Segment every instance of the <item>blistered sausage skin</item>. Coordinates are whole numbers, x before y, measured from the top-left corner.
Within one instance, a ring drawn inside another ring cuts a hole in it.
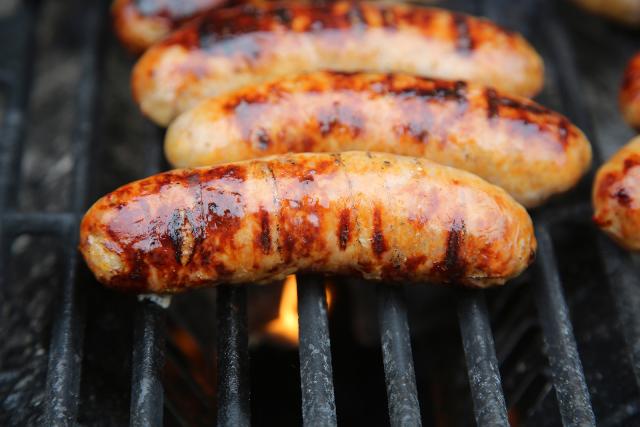
[[[354,150],[376,151],[424,157],[442,164],[468,170],[505,189],[518,201],[528,207],[537,206],[553,195],[569,190],[588,169],[591,161],[591,147],[583,133],[563,116],[524,98],[504,95],[493,89],[478,85],[395,74],[382,74],[319,72],[244,88],[227,95],[208,99],[177,118],[168,129],[165,141],[165,154],[174,167],[197,167],[291,152],[324,152]]]
[[[620,108],[627,123],[635,129],[640,131],[640,53],[638,53],[629,62],[625,70],[619,98]]]
[[[133,93],[142,111],[158,124],[166,125],[175,117],[205,98],[220,95],[247,85],[287,76],[325,69],[339,71],[401,72],[438,78],[470,80],[496,87],[507,92],[528,96],[536,94],[543,84],[543,62],[532,47],[518,34],[507,31],[486,20],[438,9],[395,4],[337,2],[329,6],[311,6],[294,3],[277,3],[261,8],[234,8],[212,11],[182,27],[162,42],[149,49],[136,64],[132,76]]]
[[[634,27],[640,26],[640,1],[636,0],[573,0],[573,2],[579,5],[588,11],[616,21],[629,26]]]
[[[188,289],[225,283],[272,282],[297,272],[356,275],[375,280],[445,283],[482,287],[502,284],[525,269],[533,259],[536,246],[531,220],[526,211],[504,191],[469,173],[420,159],[383,153],[346,152],[342,153],[304,153],[233,163],[206,168],[171,171],[127,185],[97,201],[84,217],[81,226],[80,248],[88,265],[102,283],[113,288],[142,293],[177,293]]]
[[[625,248],[636,251],[640,250],[640,137],[636,137],[620,150],[598,170],[594,183],[593,192],[594,220],[599,227]]]
[[[112,14],[114,30],[118,37],[127,49],[134,53],[141,53],[153,44],[164,38],[173,30],[190,18],[209,10],[231,2],[231,0],[115,0],[112,5]]]

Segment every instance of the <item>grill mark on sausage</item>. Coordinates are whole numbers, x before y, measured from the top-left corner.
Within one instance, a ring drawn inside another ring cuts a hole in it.
[[[260,224],[260,231],[258,241],[263,254],[268,255],[271,251],[271,246],[270,223],[269,212],[261,207],[258,213]]]
[[[338,236],[339,246],[342,251],[346,250],[348,244],[351,236],[350,221],[350,209],[343,209],[340,213],[339,226],[337,234]]]
[[[484,95],[486,100],[487,106],[487,116],[490,120],[496,117],[498,117],[499,113],[499,102],[497,98],[497,95],[495,90],[491,88],[485,88]]]
[[[272,142],[268,132],[263,128],[257,128],[253,133],[253,140],[255,140],[255,144],[259,150],[263,151],[268,149]]]
[[[613,199],[614,197],[620,205],[627,207],[629,207],[633,201],[633,199],[628,192],[626,188],[622,187],[616,191],[613,195]]]
[[[404,97],[416,97],[425,100],[438,100],[442,101],[451,100],[455,101],[461,104],[466,104],[468,100],[466,92],[467,86],[466,82],[462,81],[449,82],[443,81],[434,81],[433,87],[429,88],[417,87],[401,88],[389,87],[389,92]]]
[[[631,169],[639,165],[640,165],[640,156],[636,155],[632,155],[630,156],[624,160],[623,169],[623,170],[625,174]]]
[[[456,49],[461,53],[468,54],[472,52],[475,48],[475,44],[470,31],[468,20],[467,16],[462,14],[454,13],[452,16],[452,24],[454,32],[456,35]]]
[[[388,249],[384,234],[382,220],[382,212],[380,206],[375,206],[373,213],[373,223],[372,244],[372,248],[375,255],[379,258],[381,257],[383,253],[387,251]]]
[[[460,251],[464,241],[465,225],[463,219],[455,218],[448,233],[447,244],[444,256],[442,260],[434,264],[433,271],[438,274],[444,279],[453,281],[463,276],[465,272],[465,262],[461,257]]]
[[[275,18],[283,25],[289,27],[292,22],[294,17],[291,10],[286,7],[276,7],[273,11]]]

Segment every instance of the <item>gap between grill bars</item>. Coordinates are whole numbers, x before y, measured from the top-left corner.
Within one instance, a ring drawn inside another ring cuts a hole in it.
[[[9,89],[8,104],[0,135],[0,231],[2,250],[0,269],[3,287],[7,276],[6,249],[10,237],[22,233],[47,233],[69,241],[61,304],[57,310],[51,341],[47,388],[46,420],[49,425],[70,425],[76,422],[84,324],[83,297],[75,285],[77,258],[77,225],[87,194],[89,147],[92,137],[99,71],[100,39],[106,18],[106,2],[85,4],[85,18],[82,22],[85,42],[81,51],[82,77],[77,86],[76,101],[76,125],[72,142],[74,165],[72,211],[67,213],[16,213],[12,211],[26,121],[26,107],[30,86],[36,15],[35,2],[24,2],[17,17],[23,29],[15,44],[17,59],[13,68],[0,71],[0,83]],[[596,425],[574,337],[550,234],[551,224],[541,221],[537,230],[540,245],[536,299],[562,420],[565,425]],[[299,281],[300,317],[300,356],[303,417],[305,425],[336,425],[336,416],[328,323],[323,281],[315,276],[305,276]],[[378,309],[390,421],[392,425],[419,425],[421,421],[410,342],[409,326],[400,288],[379,285]],[[506,425],[508,421],[484,294],[480,292],[462,292],[458,312],[477,423],[481,425]],[[219,420],[219,425],[249,425],[249,388],[245,288],[220,288],[218,292],[218,343],[226,351],[219,358]],[[131,425],[162,425],[163,401],[161,375],[164,358],[165,310],[145,300],[137,306],[132,374]],[[558,84],[567,100],[566,109],[577,124],[594,137],[577,83],[578,79],[566,31],[552,18],[547,31],[554,60],[559,66]],[[603,242],[603,255],[613,287],[621,276],[630,301],[637,305],[638,293],[630,290],[629,282],[634,280],[628,266],[618,265]],[[620,314],[629,319],[626,335],[632,349],[637,377],[640,357],[638,313],[618,298]],[[157,141],[147,141],[151,161],[145,172],[149,175],[162,169],[162,154]]]

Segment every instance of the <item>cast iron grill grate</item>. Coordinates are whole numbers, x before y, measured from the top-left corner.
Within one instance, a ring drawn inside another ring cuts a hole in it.
[[[29,125],[26,112],[30,89],[38,2],[25,0],[1,26],[3,31],[11,32],[14,43],[3,47],[3,57],[0,63],[0,89],[5,96],[0,137],[0,286],[7,286],[10,241],[23,234],[52,236],[63,243],[65,273],[60,304],[56,307],[49,352],[45,417],[47,425],[70,425],[75,423],[78,415],[84,328],[88,314],[76,279],[79,261],[77,246],[78,222],[88,202],[90,150],[94,138],[98,92],[102,76],[101,62],[103,38],[107,22],[106,2],[83,2],[80,25],[84,40],[80,58],[82,70],[75,94],[75,127],[71,143],[73,163],[71,208],[64,212],[20,212],[16,200],[25,128]],[[534,214],[539,245],[535,298],[561,417],[564,425],[595,425],[595,418],[563,291],[563,285],[552,240],[554,225],[566,220],[587,221],[591,210],[583,203],[557,204]],[[313,276],[299,278],[300,368],[303,421],[305,425],[333,425],[337,424],[327,309],[323,279]],[[218,425],[250,425],[247,307],[246,288],[220,287],[217,298],[218,382]],[[458,316],[476,420],[479,425],[508,425],[507,411],[484,292],[460,291],[458,305]],[[421,425],[421,414],[413,362],[407,310],[399,288],[380,285],[378,289],[378,315],[390,421],[392,425]],[[165,355],[165,310],[149,300],[141,300],[136,308],[132,363],[130,425],[162,425],[165,402],[161,377]],[[535,17],[546,26],[541,36],[549,47],[545,60],[553,65],[552,84],[560,91],[565,113],[590,135],[597,148],[591,121],[581,90],[569,35],[555,18],[553,6],[540,2],[530,2],[529,12],[538,7]],[[624,330],[636,379],[640,385],[640,301],[635,274],[624,254],[602,237],[598,242]],[[529,34],[533,31],[532,16],[506,17],[510,2],[498,0],[467,9]],[[148,163],[140,173],[148,175],[163,169],[162,156],[157,141],[147,141]]]

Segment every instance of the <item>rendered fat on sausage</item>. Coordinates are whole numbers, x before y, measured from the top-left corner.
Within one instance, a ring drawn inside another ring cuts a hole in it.
[[[640,1],[636,0],[573,0],[573,2],[579,5],[589,12],[597,14],[618,22],[632,27],[636,27],[640,26]]]
[[[491,88],[460,82],[434,80],[406,75],[318,72],[245,88],[227,95],[208,99],[177,118],[168,129],[165,142],[165,152],[170,163],[176,167],[196,167],[290,152],[324,152],[354,150],[376,151],[424,157],[437,162],[470,171],[505,189],[518,201],[528,207],[537,206],[551,196],[569,190],[588,169],[591,161],[591,147],[583,133],[566,118],[527,99],[505,95]]]
[[[219,7],[231,1],[228,0],[115,0],[112,5],[113,26],[117,36],[128,50],[134,53],[141,53],[153,44],[166,37],[169,33],[187,20],[210,9]]]
[[[533,259],[536,246],[531,220],[526,211],[504,191],[469,173],[415,158],[382,153],[346,152],[341,154],[307,153],[233,163],[206,168],[171,171],[129,184],[98,200],[87,213],[81,223],[80,249],[89,267],[103,284],[117,289],[142,293],[177,293],[188,289],[225,283],[272,282],[297,272],[358,275],[368,279],[396,281],[450,283],[482,288],[502,284],[524,270]]]
[[[638,53],[629,62],[625,70],[619,98],[620,108],[627,123],[635,129],[640,131],[640,53]]]
[[[393,4],[337,2],[329,6],[312,6],[293,3],[277,3],[261,8],[234,8],[212,11],[186,25],[147,51],[135,66],[132,76],[133,94],[143,112],[158,124],[166,125],[180,113],[192,107],[205,98],[226,93],[247,85],[286,76],[325,69],[343,71],[402,72],[438,78],[470,80],[494,86],[507,92],[528,96],[536,94],[543,84],[543,62],[532,47],[518,34],[502,29],[489,21],[439,9]]]
[[[628,249],[636,251],[640,250],[640,137],[636,137],[620,150],[598,170],[594,183],[593,192],[594,220],[598,226],[622,246]]]

